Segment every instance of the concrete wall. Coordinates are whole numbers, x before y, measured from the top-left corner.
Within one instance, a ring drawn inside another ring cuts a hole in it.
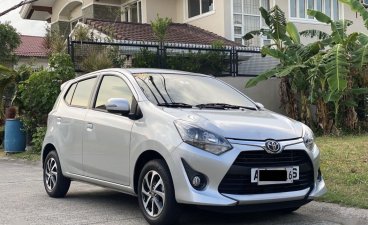
[[[167,17],[172,18],[172,21],[176,23],[180,23],[181,22],[179,17],[178,17],[176,13],[177,5],[181,1],[173,0],[145,0],[145,10],[142,10],[142,14],[146,16],[142,16],[143,23],[150,23],[150,22],[155,20],[158,14],[162,17]],[[142,3],[142,7],[143,9],[143,5]]]
[[[182,11],[184,12],[184,16],[181,17],[183,23],[187,23],[192,25],[197,26],[217,34],[225,37],[225,26],[229,26],[230,24],[231,23],[226,23],[225,18],[225,5],[226,5],[232,1],[226,0],[214,0],[214,11],[209,12],[192,18],[187,18],[187,11],[186,0],[180,0],[177,2],[180,2],[181,10]]]
[[[280,113],[284,113],[280,108],[280,101],[279,88],[280,80],[275,78],[264,81],[260,83],[255,87],[245,89],[246,82],[252,78],[246,77],[221,77],[220,79],[231,85],[239,90],[244,93],[253,100],[261,103],[268,109],[272,111]]]
[[[36,57],[38,58],[28,57],[19,57],[18,61],[16,65],[14,65],[14,69],[16,69],[22,65],[26,64],[27,65],[31,65],[33,69],[34,68],[36,69],[41,67],[46,68],[48,68],[48,59],[46,58],[42,58]]]

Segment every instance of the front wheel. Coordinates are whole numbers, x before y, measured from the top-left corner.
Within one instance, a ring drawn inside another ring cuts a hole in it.
[[[179,207],[175,199],[174,189],[171,176],[169,172],[169,169],[166,164],[163,160],[154,160],[147,163],[142,170],[139,178],[138,187],[138,196],[139,206],[146,220],[152,225],[165,225],[174,224],[179,217]]]
[[[44,186],[47,193],[50,197],[59,198],[64,197],[68,191],[70,186],[70,179],[67,178],[63,176],[58,156],[56,152],[57,151],[51,151],[46,157],[46,158],[44,162],[43,176]]]

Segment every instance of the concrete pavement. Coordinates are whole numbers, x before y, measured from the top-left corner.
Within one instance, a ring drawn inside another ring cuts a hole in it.
[[[42,171],[39,164],[24,162],[18,160],[0,159],[0,225],[20,225],[27,224],[41,225],[92,224],[111,225],[115,224],[130,225],[147,225],[139,210],[136,198],[94,186],[73,181],[66,199],[53,199],[48,197],[44,190],[42,182]],[[339,224],[350,225],[368,225],[368,210],[347,208],[332,204],[312,202],[294,213],[287,215],[271,213],[243,214],[239,215],[211,213],[193,207],[184,210],[179,225],[205,225],[209,224],[222,225],[235,224],[260,225],[264,224],[285,225],[299,224],[304,225],[335,225]]]

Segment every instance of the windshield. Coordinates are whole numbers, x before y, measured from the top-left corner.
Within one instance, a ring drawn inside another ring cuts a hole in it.
[[[211,77],[179,74],[156,74],[145,73],[143,74],[134,74],[135,79],[148,99],[154,104],[162,106],[169,106],[188,107],[195,106],[199,107],[208,104],[216,104],[216,106],[219,104],[237,106],[248,108],[256,109],[256,106],[247,98],[229,86],[218,80]]]

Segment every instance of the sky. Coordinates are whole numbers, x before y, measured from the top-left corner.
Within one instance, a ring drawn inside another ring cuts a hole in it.
[[[3,22],[9,21],[13,27],[17,28],[17,32],[23,35],[44,36],[45,32],[46,22],[29,20],[25,20],[21,18],[19,12],[21,8],[19,8],[1,17],[0,18],[0,22],[5,23]],[[7,9],[20,2],[22,1],[20,0],[0,0],[0,10],[1,12]]]

